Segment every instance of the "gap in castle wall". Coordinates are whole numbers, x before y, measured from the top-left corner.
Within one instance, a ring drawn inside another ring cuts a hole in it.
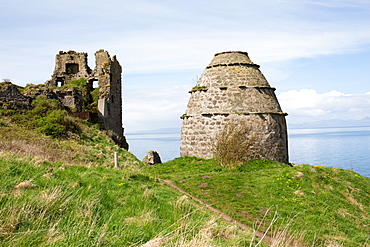
[[[92,88],[95,89],[99,87],[99,84],[97,80],[95,81],[93,81],[92,84]]]

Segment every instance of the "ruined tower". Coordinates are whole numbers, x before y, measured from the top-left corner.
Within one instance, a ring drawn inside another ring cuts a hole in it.
[[[46,85],[51,88],[57,88],[69,83],[70,81],[84,78],[88,83],[91,92],[94,89],[93,86],[94,81],[97,81],[99,92],[97,107],[97,114],[100,125],[105,129],[111,131],[112,139],[123,148],[128,149],[128,145],[124,136],[124,130],[122,126],[122,69],[115,56],[111,57],[107,51],[100,50],[95,53],[95,66],[94,70],[91,70],[87,62],[87,53],[79,53],[71,50],[67,52],[61,51],[56,56],[56,65],[51,80],[47,81]],[[75,105],[73,101],[70,105]]]
[[[91,76],[91,70],[88,65],[87,58],[87,53],[78,53],[71,50],[67,52],[61,51],[56,56],[55,67],[53,75],[51,80],[47,81],[47,86],[52,87],[59,87],[64,85],[73,80],[84,78],[88,81]]]
[[[190,90],[191,95],[188,103],[186,112],[181,118],[183,119],[181,135],[181,141],[180,156],[194,156],[204,158],[212,158],[214,145],[218,135],[228,123],[235,122],[246,123],[251,130],[249,135],[253,135],[254,145],[259,147],[258,150],[264,150],[257,154],[255,158],[260,158],[288,163],[288,153],[287,130],[285,118],[287,114],[282,111],[274,92],[276,89],[271,87],[259,69],[259,65],[253,63],[249,58],[247,52],[233,51],[229,51],[216,54],[211,62],[206,68],[194,88]]]

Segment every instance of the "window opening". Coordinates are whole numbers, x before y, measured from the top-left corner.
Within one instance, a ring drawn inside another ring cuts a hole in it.
[[[66,64],[66,70],[67,74],[77,74],[79,71],[79,65],[75,63],[68,63],[70,64]]]

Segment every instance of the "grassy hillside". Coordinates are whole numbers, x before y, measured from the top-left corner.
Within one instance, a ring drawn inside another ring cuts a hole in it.
[[[300,165],[292,167],[276,162],[257,160],[249,162],[238,168],[226,168],[218,167],[213,160],[182,157],[161,165],[152,166],[145,169],[148,174],[154,174],[158,177],[172,180],[179,187],[246,224],[259,227],[262,231],[266,230],[273,224],[269,231],[276,237],[291,242],[292,238],[307,246],[370,246],[370,179],[363,177],[352,171],[318,166]]]
[[[0,174],[1,178],[0,193],[0,246],[140,246],[149,241],[160,243],[166,242],[166,246],[243,246],[248,244],[252,233],[240,231],[235,225],[223,223],[214,215],[197,206],[186,197],[172,190],[154,178],[125,169],[119,170],[100,167],[87,167],[79,165],[66,165],[61,162],[35,162],[30,159],[2,152],[0,156]]]

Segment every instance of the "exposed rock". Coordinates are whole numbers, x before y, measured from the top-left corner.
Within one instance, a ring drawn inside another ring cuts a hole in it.
[[[7,83],[1,86],[2,90],[0,92],[0,106],[4,109],[23,109],[21,110],[28,109],[32,109],[31,105],[32,99],[32,98],[22,95],[15,84]]]
[[[148,151],[146,156],[143,158],[142,162],[146,163],[150,165],[152,165],[162,163],[161,159],[157,151],[156,151],[150,150],[152,151]]]

